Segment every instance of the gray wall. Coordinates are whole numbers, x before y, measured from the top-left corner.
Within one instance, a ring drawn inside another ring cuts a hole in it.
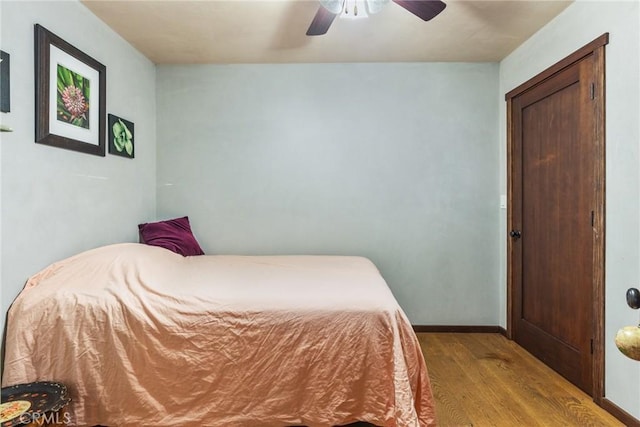
[[[14,128],[14,133],[1,133],[1,216],[2,226],[1,254],[2,327],[7,309],[28,278],[50,263],[87,249],[114,242],[137,241],[137,223],[155,217],[155,131],[155,66],[107,27],[82,5],[75,1],[50,2],[4,1],[0,2],[1,14],[1,34],[0,47],[11,55],[11,113],[0,115],[2,122]],[[33,25],[39,23],[105,65],[107,69],[107,111],[135,122],[136,160],[131,160],[107,154],[106,158],[55,148],[34,143],[34,54]]]
[[[431,64],[230,65],[226,66],[158,66],[157,81],[158,165],[158,213],[161,218],[188,215],[205,252],[213,254],[342,254],[367,256],[377,264],[413,324],[497,324],[501,315],[498,310],[499,245],[498,238],[498,115],[495,97],[498,90],[498,64]]]
[[[640,419],[640,364],[624,357],[615,347],[614,338],[618,329],[625,325],[638,325],[638,313],[628,308],[625,302],[626,288],[640,286],[639,266],[640,218],[639,200],[640,88],[640,14],[638,1],[577,1],[500,63],[500,104],[501,191],[506,192],[505,164],[506,133],[504,94],[579,48],[606,32],[610,32],[610,43],[606,47],[606,282],[605,396],[635,417]],[[502,267],[500,303],[501,323],[505,324],[506,278]],[[500,260],[506,259],[505,218],[501,217]]]

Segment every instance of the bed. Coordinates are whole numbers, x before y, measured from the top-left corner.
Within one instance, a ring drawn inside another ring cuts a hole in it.
[[[435,426],[434,402],[423,356],[412,327],[376,267],[367,258],[335,256],[183,256],[159,247],[129,243],[103,246],[53,264],[29,279],[9,310],[2,386],[39,381],[57,381],[67,385],[72,402],[65,408],[76,426],[336,426],[361,421],[380,426]]]

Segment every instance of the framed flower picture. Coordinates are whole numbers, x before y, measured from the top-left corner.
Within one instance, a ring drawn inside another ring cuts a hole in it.
[[[127,120],[119,117],[112,114],[108,114],[108,153],[134,159],[134,124]]]
[[[35,37],[36,135],[35,142],[101,156],[105,155],[106,80],[106,67],[97,61],[36,23],[35,28]]]

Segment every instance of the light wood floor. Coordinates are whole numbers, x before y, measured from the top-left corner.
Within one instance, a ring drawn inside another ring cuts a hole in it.
[[[440,427],[472,426],[476,427],[493,426],[517,427],[624,426],[620,422],[593,402],[591,398],[516,344],[499,334],[469,333],[417,333],[425,357],[436,402],[437,417]]]

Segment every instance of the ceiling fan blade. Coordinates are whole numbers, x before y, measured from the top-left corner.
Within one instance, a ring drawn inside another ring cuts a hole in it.
[[[311,36],[322,35],[326,33],[337,15],[330,12],[322,6],[320,6],[317,12],[306,33],[307,36]]]
[[[430,20],[439,14],[445,9],[446,5],[445,3],[439,0],[392,0],[396,3],[407,10],[425,21],[429,21]]]

